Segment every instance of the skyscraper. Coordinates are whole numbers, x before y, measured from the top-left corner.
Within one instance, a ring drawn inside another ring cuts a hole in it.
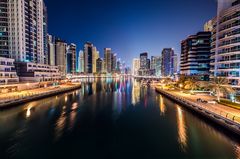
[[[84,72],[87,73],[93,73],[93,61],[94,57],[93,53],[94,55],[93,50],[93,44],[89,42],[86,42],[84,46]]]
[[[9,13],[8,16],[9,24],[8,28],[9,34],[9,51],[10,57],[16,59],[16,61],[29,62],[39,63],[42,64],[46,63],[46,57],[47,53],[46,46],[46,36],[47,26],[46,9],[42,0],[27,0],[29,1],[23,0],[10,0],[8,4],[8,9]]]
[[[174,63],[173,58],[174,60],[173,56],[174,58],[174,50],[171,48],[164,48],[162,52],[162,70],[161,72],[163,77],[173,76],[171,75],[173,75]]]
[[[240,85],[240,62],[239,64],[240,56],[240,43],[239,45],[240,39],[240,24],[239,20],[240,14],[240,0],[218,0],[218,8],[217,15],[212,21],[213,25],[212,34],[212,40],[211,47],[212,45],[211,56],[211,68],[210,70],[212,77],[226,77],[232,85]]]
[[[142,76],[148,75],[150,67],[150,59],[148,59],[148,53],[146,52],[142,53],[140,55],[140,64],[139,75]]]
[[[8,58],[10,57],[9,54],[9,48],[8,44],[9,36],[8,19],[8,0],[1,0],[0,3],[0,24],[1,22],[0,29],[0,57],[4,57]]]
[[[210,41],[211,33],[209,32],[199,32],[195,35],[191,35],[186,39],[182,41],[181,46],[181,60],[180,64],[181,70],[180,68],[180,73],[186,75],[209,75],[210,63],[210,49],[211,49],[210,45]]]
[[[151,56],[151,62],[150,69],[155,70],[156,68],[156,61],[157,57],[155,56]]]
[[[105,69],[107,73],[111,73],[112,69],[112,57],[111,48],[105,48],[104,51],[104,57],[105,65]]]
[[[71,44],[67,46],[67,52],[66,56],[67,60],[67,72],[68,74],[72,74],[76,73],[76,46],[75,44]]]
[[[156,60],[155,74],[157,77],[161,77],[162,75],[161,70],[162,72],[162,57],[161,56],[157,56],[155,60]]]
[[[111,71],[112,73],[116,73],[117,57],[117,54],[112,53],[111,56],[112,56],[111,59]]]
[[[120,74],[121,72],[121,59],[119,59],[121,58],[117,59],[116,70],[116,72]]]
[[[148,65],[147,67],[148,63],[148,53],[144,52],[146,53],[141,53],[140,56],[140,69],[147,69]]]
[[[99,73],[103,73],[104,61],[102,58],[98,58],[96,61],[96,72]]]
[[[96,62],[99,57],[99,52],[98,52],[96,47],[95,46],[91,49],[93,49],[93,60],[92,58],[93,62],[92,70],[93,68],[92,73],[96,73],[97,72],[96,68],[97,66]]]
[[[48,64],[52,66],[55,66],[56,64],[56,58],[55,43],[55,37],[54,37],[51,35],[46,36],[48,37]]]
[[[67,44],[62,40],[58,38],[55,41],[56,44],[55,45],[56,49],[55,47],[56,55],[56,64],[58,67],[62,77],[66,76],[66,50]]]
[[[78,65],[79,71],[81,73],[85,72],[84,71],[84,54],[82,50],[80,50],[79,53],[79,58],[78,63],[79,67]]]
[[[132,75],[137,76],[138,74],[138,72],[140,68],[140,59],[139,58],[135,58],[133,59],[132,70]]]
[[[44,63],[47,64],[49,63],[48,54],[48,19],[47,8],[44,2],[43,5],[43,38],[44,52],[44,56],[45,54],[44,61],[45,59]]]
[[[174,66],[173,73],[176,74],[178,73],[178,65],[179,67],[178,61],[179,63],[178,59],[178,55],[176,54],[175,53],[173,58],[174,64],[173,68]]]
[[[151,75],[157,76],[160,77],[161,75],[161,61],[162,63],[161,58],[160,56],[151,56],[151,64],[150,71]]]
[[[151,60],[149,59],[147,59],[147,69],[150,70],[151,66]]]

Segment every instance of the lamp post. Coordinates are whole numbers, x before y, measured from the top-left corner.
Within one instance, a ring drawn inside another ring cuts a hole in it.
[[[180,90],[180,92],[182,92],[183,84],[179,84]]]

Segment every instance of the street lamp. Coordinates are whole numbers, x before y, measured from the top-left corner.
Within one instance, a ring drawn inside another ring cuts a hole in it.
[[[180,90],[182,93],[183,84],[179,84]]]

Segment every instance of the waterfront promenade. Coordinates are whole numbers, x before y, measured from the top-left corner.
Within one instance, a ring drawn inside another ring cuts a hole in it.
[[[232,129],[232,127],[236,133],[236,130],[239,135],[240,135],[240,110],[236,109],[220,104],[216,103],[216,104],[211,103],[212,100],[213,102],[215,98],[211,96],[205,95],[196,95],[186,94],[179,91],[169,90],[164,90],[160,88],[156,87],[156,91],[176,101],[193,110],[201,114],[226,127]],[[211,102],[209,103],[196,102],[198,101],[196,100],[200,98],[206,101]]]
[[[57,94],[62,93],[76,89],[80,87],[81,87],[81,85],[77,83],[73,83],[69,84],[63,84],[56,86],[52,86],[44,88],[39,88],[21,91],[17,91],[13,92],[5,93],[0,94],[0,109],[3,108],[7,108],[11,106],[13,106],[31,101],[39,99],[53,95]]]

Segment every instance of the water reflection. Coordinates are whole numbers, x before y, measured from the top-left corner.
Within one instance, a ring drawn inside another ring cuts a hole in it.
[[[99,152],[108,154],[109,150],[114,154],[118,154],[120,149],[125,146],[129,150],[137,157],[134,158],[140,158],[144,155],[154,155],[153,158],[164,158],[161,153],[169,153],[171,158],[178,158],[170,155],[178,155],[182,158],[190,158],[198,156],[205,158],[231,158],[239,158],[240,154],[240,149],[239,142],[232,142],[233,140],[216,129],[187,111],[183,111],[182,107],[174,105],[175,103],[156,93],[154,89],[141,86],[138,81],[127,79],[101,79],[93,79],[85,80],[80,90],[75,91],[30,103],[9,111],[3,112],[0,111],[0,149],[0,153],[6,153],[13,154],[20,158],[18,155],[26,152],[34,156],[41,148],[45,152],[50,152],[51,157],[59,153],[59,149],[68,152],[63,158],[67,158],[71,153],[77,152],[73,156],[76,158],[89,158],[81,154],[93,154]],[[120,152],[128,157],[127,153],[123,151]],[[140,153],[139,148],[145,149]],[[124,158],[122,155],[118,158]],[[97,155],[92,158],[97,158]]]
[[[29,118],[31,115],[31,108],[30,106],[27,110],[26,114],[26,118]]]
[[[66,106],[63,106],[62,111],[60,116],[56,122],[55,127],[55,141],[59,139],[63,134],[64,131],[63,131],[66,125]]]
[[[186,152],[187,146],[187,138],[186,125],[184,117],[183,112],[180,106],[177,106],[177,119],[178,135],[178,141],[182,150],[185,152]]]
[[[236,159],[240,159],[240,144],[236,144],[235,147],[236,155]]]
[[[75,125],[76,118],[77,114],[77,110],[78,106],[77,108],[77,103],[74,103],[72,106],[72,110],[70,114],[70,118],[69,123],[70,121],[69,126],[69,130],[73,130],[73,129]]]
[[[66,94],[65,98],[65,102],[69,101],[68,100],[68,96]]]
[[[160,114],[160,115],[164,116],[166,111],[166,107],[164,103],[164,101],[162,95],[158,96],[160,97],[159,100]]]
[[[138,82],[134,79],[133,79],[132,94],[132,104],[135,105],[140,101],[140,87],[139,82]]]

